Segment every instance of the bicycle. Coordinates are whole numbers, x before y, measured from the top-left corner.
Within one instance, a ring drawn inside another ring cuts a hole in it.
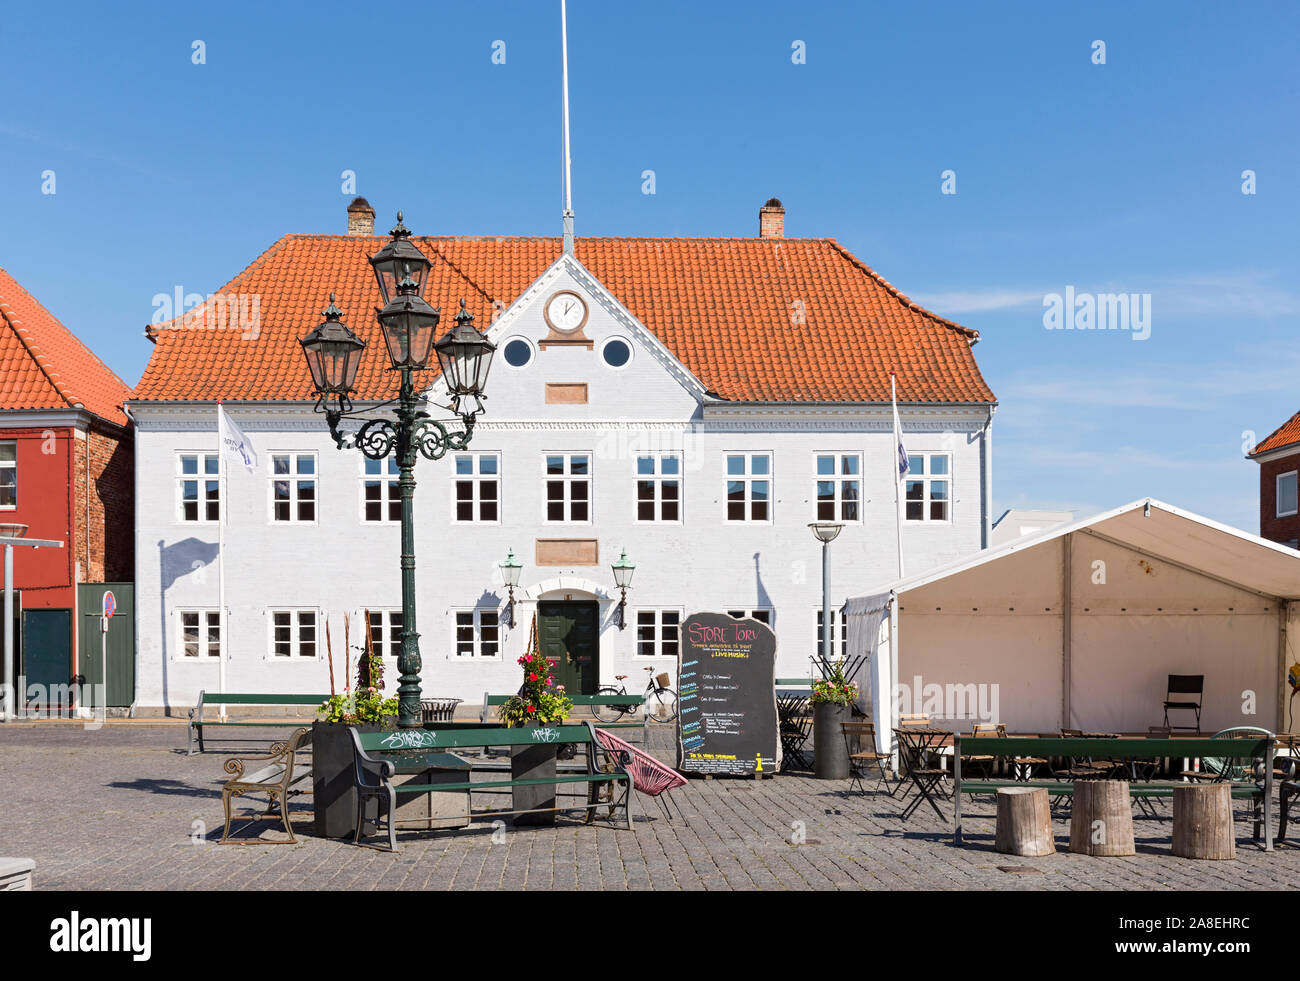
[[[666,672],[655,675],[653,666],[644,668],[650,675],[644,694],[644,709],[650,722],[672,723],[678,716],[677,694],[666,685],[670,678]],[[600,722],[615,723],[625,715],[635,712],[638,707],[634,704],[609,703],[592,705],[593,713]],[[628,695],[626,687],[623,683],[629,675],[615,675],[620,687],[609,686],[601,687],[596,694],[600,696]]]

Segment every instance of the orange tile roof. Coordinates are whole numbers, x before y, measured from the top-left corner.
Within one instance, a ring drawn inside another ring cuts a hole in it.
[[[924,311],[831,239],[709,239],[578,238],[575,257],[717,397],[737,401],[824,402],[889,401],[891,369],[896,372],[900,402],[995,402],[970,350],[978,333]],[[358,377],[358,399],[393,398],[397,388],[372,311],[380,299],[367,258],[387,240],[382,237],[287,234],[218,292],[242,295],[249,310],[255,297],[261,320],[254,331],[227,318],[224,330],[213,302],[187,326],[179,319],[146,330],[157,345],[133,397],[139,400],[300,400],[311,398],[309,378],[297,340],[317,325],[332,290],[350,328],[368,343]],[[480,329],[524,292],[562,253],[559,238],[421,237],[412,239],[432,262],[424,297],[448,317],[463,296]]]
[[[1253,452],[1249,456],[1254,457],[1273,450],[1293,445],[1300,444],[1300,412],[1296,412],[1289,420],[1258,444]]]
[[[126,426],[128,421],[121,404],[130,396],[130,389],[69,330],[33,297],[4,269],[0,267],[0,410],[63,409],[79,407],[116,424]]]

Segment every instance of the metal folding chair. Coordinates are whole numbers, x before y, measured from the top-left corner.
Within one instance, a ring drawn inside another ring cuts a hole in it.
[[[890,754],[878,752],[874,724],[870,722],[841,722],[841,728],[850,763],[851,775],[850,792],[856,784],[862,794],[866,792],[862,779],[874,766],[880,776],[873,791],[885,790],[891,798],[895,796],[902,782],[896,782],[892,788],[886,776],[885,764],[890,758]]]
[[[1201,715],[1204,681],[1204,675],[1168,675],[1166,699],[1163,703],[1164,713],[1163,727],[1167,729],[1200,733]],[[1178,711],[1190,711],[1194,713],[1196,726],[1174,726],[1170,723],[1169,714],[1171,709]]]

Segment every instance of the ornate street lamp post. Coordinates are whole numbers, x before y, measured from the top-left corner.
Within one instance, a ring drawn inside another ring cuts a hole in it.
[[[830,591],[830,560],[829,545],[843,529],[843,525],[831,522],[817,522],[808,524],[814,535],[822,544],[823,594],[822,638],[822,661],[824,677],[829,670],[834,651]]]
[[[400,474],[403,623],[399,671],[399,726],[416,729],[421,725],[420,684],[421,661],[416,616],[413,500],[417,454],[436,461],[450,451],[464,450],[471,440],[495,346],[475,328],[462,298],[454,326],[435,344],[433,338],[441,313],[421,297],[430,263],[410,239],[400,213],[390,241],[370,260],[385,306],[375,309],[393,371],[400,372],[400,387],[394,410],[395,420],[368,417],[353,435],[339,430],[341,419],[354,414],[351,402],[364,343],[341,322],[342,314],[331,295],[324,322],[301,340],[317,397],[316,410],[324,413],[333,439],[341,450],[353,445],[371,460],[396,457]],[[432,354],[436,352],[451,399],[448,409],[463,425],[463,430],[452,431],[425,411],[426,397],[416,392],[415,373],[425,369]]]

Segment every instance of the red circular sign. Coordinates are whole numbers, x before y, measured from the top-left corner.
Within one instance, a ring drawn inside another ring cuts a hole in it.
[[[103,617],[110,618],[114,615],[116,608],[116,603],[114,595],[111,591],[106,591],[103,595]]]

